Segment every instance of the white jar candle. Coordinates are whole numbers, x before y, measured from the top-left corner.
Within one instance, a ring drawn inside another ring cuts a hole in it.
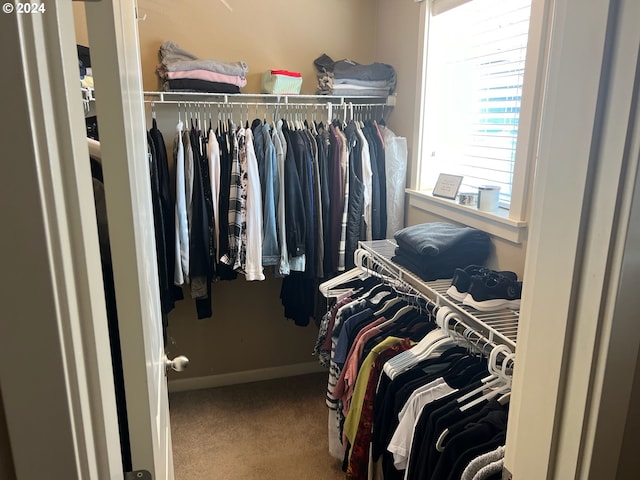
[[[500,186],[484,185],[479,187],[478,188],[478,210],[490,212],[497,210],[499,204],[499,200]]]

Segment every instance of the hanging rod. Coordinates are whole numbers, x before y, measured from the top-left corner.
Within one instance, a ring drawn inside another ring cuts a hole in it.
[[[192,106],[196,107],[201,106],[219,105],[238,106],[285,107],[289,106],[296,107],[302,107],[315,108],[320,107],[324,108],[330,106],[334,108],[363,108],[384,107],[388,105],[381,103],[344,103],[334,104],[330,102],[322,103],[293,103],[257,102],[236,102],[214,101],[186,100],[151,100],[145,99],[144,104],[165,105],[171,105]]]
[[[198,108],[207,106],[270,107],[275,107],[277,116],[278,109],[290,107],[299,108],[326,108],[328,122],[334,118],[335,109],[343,109],[345,122],[347,117],[354,118],[354,111],[363,108],[385,108],[395,104],[395,96],[385,97],[378,97],[364,96],[354,97],[311,95],[282,95],[260,94],[220,94],[196,92],[144,92],[144,104],[151,104],[152,110],[157,105],[177,105],[190,108]]]
[[[339,106],[352,104],[360,106],[396,106],[396,95],[385,97],[361,96],[304,95],[260,94],[231,94],[196,92],[168,92],[144,91],[145,103],[186,103],[190,102],[197,103],[257,105],[265,105],[269,102],[276,105],[324,105],[331,102],[334,106]]]

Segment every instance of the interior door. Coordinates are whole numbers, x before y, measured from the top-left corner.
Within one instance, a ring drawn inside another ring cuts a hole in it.
[[[122,353],[133,470],[148,470],[154,479],[173,479],[173,469],[163,335],[162,330],[147,150],[142,83],[135,2],[131,0],[102,0],[85,4],[96,93],[96,108],[99,121],[101,149]]]

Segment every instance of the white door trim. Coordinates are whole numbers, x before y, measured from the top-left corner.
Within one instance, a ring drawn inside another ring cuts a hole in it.
[[[0,167],[0,223],[3,227],[2,258],[4,282],[0,293],[3,316],[0,326],[0,381],[15,469],[18,479],[63,478],[73,480],[122,477],[117,419],[93,196],[81,101],[78,90],[78,75],[72,7],[70,2],[47,2],[45,14],[33,15],[3,14],[1,33],[6,54],[4,67],[13,73],[3,77],[4,98],[0,130],[3,158]]]
[[[517,356],[507,436],[505,466],[515,479],[560,479],[615,478],[640,344],[640,325],[636,320],[640,302],[636,287],[640,274],[636,265],[640,249],[638,230],[637,179],[640,127],[637,97],[640,35],[635,21],[640,15],[640,4],[633,0],[614,0],[588,3],[578,0],[555,0],[546,92],[534,189],[532,215],[526,263]]]
[[[162,331],[153,211],[151,203],[151,192],[138,33],[135,0],[102,0],[98,2],[86,2],[85,7],[95,86],[111,250],[120,337],[133,470],[148,470],[156,480],[173,480],[173,474],[168,399]]]

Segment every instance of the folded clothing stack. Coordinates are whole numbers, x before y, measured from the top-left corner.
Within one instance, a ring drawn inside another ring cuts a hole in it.
[[[212,59],[200,59],[171,41],[165,41],[158,50],[161,63],[157,68],[157,72],[161,79],[163,91],[189,91],[215,93],[240,93],[240,88],[247,85],[246,75],[249,69],[244,61],[230,62]]]
[[[491,242],[487,233],[470,227],[459,227],[451,224],[439,222],[434,222],[407,227],[396,232],[394,236],[398,246],[392,259],[396,263],[407,268],[427,281],[453,277],[456,268],[463,268],[469,265],[482,265],[487,259],[491,250]]]
[[[376,62],[366,66],[350,60],[341,60],[334,62],[328,55],[324,54],[313,61],[318,73],[318,94],[349,96],[386,96],[395,92],[396,84],[396,71],[391,65]]]

